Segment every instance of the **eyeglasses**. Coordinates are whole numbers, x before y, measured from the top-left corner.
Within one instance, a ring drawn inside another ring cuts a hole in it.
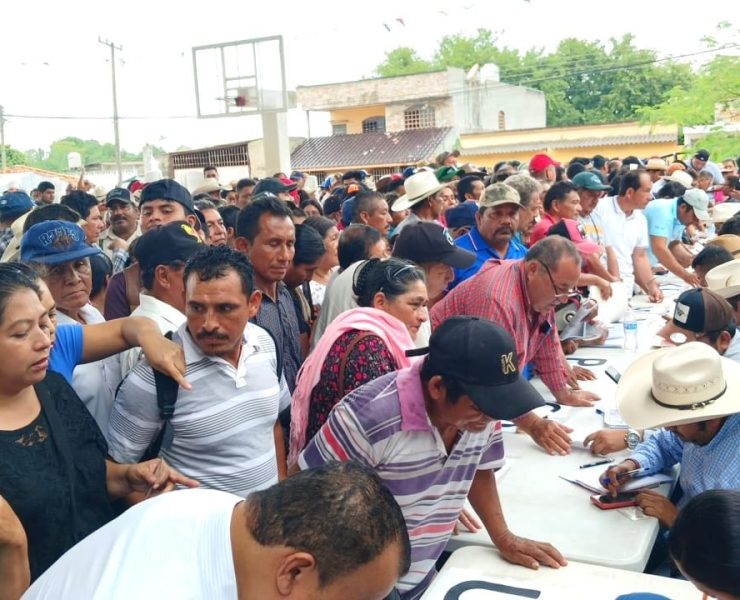
[[[543,261],[538,261],[539,263],[544,269],[547,274],[552,286],[556,298],[566,298],[572,295],[579,293],[577,289],[573,288],[568,290],[564,292],[559,291],[555,282],[547,265]]]

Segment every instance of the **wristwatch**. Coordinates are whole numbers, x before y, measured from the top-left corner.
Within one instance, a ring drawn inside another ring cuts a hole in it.
[[[630,428],[623,438],[628,449],[634,450],[636,447],[642,440],[640,433],[637,431]]]

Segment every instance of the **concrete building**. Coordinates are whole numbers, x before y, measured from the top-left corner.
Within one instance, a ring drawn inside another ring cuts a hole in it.
[[[667,156],[682,151],[678,141],[678,125],[643,125],[638,122],[617,123],[495,132],[485,132],[461,136],[460,141],[461,160],[490,168],[501,160],[516,160],[527,162],[535,153],[547,153],[557,160],[566,163],[576,156],[590,157],[599,154],[608,157],[622,157],[632,154],[642,158],[654,156]]]

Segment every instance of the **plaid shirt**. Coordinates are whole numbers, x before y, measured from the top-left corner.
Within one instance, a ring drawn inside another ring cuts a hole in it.
[[[502,261],[493,259],[486,262],[477,275],[463,282],[432,308],[431,313],[432,327],[436,328],[441,322],[454,315],[469,315],[487,319],[498,324],[509,332],[516,343],[519,367],[532,362],[536,372],[552,392],[567,388],[565,361],[557,331],[554,326],[555,318],[554,309],[542,314],[531,311],[524,268],[524,260]]]
[[[7,229],[0,231],[0,255],[5,252],[6,249],[14,237],[14,233],[9,226]]]

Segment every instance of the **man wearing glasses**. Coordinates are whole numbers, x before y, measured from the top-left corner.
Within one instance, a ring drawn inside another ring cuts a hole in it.
[[[576,292],[575,287],[581,273],[581,257],[573,243],[560,236],[548,236],[533,246],[522,260],[514,261],[489,260],[483,267],[478,275],[460,284],[432,309],[431,316],[433,329],[453,315],[466,315],[489,319],[506,329],[516,342],[519,364],[532,363],[536,372],[551,391],[560,404],[576,406],[591,406],[592,402],[599,399],[594,393],[569,388],[569,373],[555,326],[555,307]],[[531,435],[540,446],[552,453],[566,454],[570,447],[569,430],[553,421],[541,419],[530,413],[517,420],[517,425]]]

